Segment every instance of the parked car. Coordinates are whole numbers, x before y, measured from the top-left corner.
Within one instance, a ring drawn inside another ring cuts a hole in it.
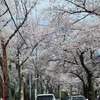
[[[76,96],[70,96],[64,97],[60,100],[86,100],[86,98],[82,95],[74,95]]]
[[[82,95],[75,95],[77,96],[73,96],[72,95],[71,100],[86,100],[86,98]]]
[[[67,97],[64,97],[60,100],[71,100],[71,96],[65,96]]]
[[[38,94],[36,100],[56,100],[54,95],[52,94]]]

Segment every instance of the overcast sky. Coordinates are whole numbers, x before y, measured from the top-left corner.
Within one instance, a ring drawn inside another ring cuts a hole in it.
[[[45,9],[52,6],[59,5],[61,6],[63,2],[64,1],[58,0],[41,0],[41,2],[38,2],[40,3],[36,6],[35,11],[35,16],[36,16],[40,15],[40,14],[43,10],[44,9]],[[40,20],[40,24],[45,25],[47,25],[48,21],[45,17],[44,19],[41,13],[41,19]],[[56,1],[56,2],[55,3],[55,1]]]

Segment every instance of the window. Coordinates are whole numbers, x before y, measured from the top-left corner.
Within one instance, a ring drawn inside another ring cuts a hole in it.
[[[47,96],[49,95],[45,96],[47,95],[43,96],[39,96],[38,95],[37,100],[53,100],[53,96]]]

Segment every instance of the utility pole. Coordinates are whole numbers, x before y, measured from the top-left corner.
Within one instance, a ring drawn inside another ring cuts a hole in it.
[[[22,84],[21,88],[22,86],[21,90],[22,96],[21,100],[24,100],[24,77],[22,75],[22,82],[21,86]]]
[[[36,100],[37,94],[37,78],[34,79],[35,83],[35,100]]]
[[[32,92],[32,74],[29,74],[29,97],[30,99],[28,100],[31,100]]]
[[[71,96],[73,94],[72,91],[72,87],[73,87],[71,82],[70,91]]]
[[[61,100],[61,85],[62,84],[58,83],[58,94],[59,100]]]
[[[37,94],[38,90],[37,92],[38,84],[37,80],[38,81],[37,73],[38,75],[37,70],[37,47],[36,50],[36,56],[35,63],[36,61],[35,66],[35,100],[37,96]]]
[[[2,96],[3,100],[5,100],[5,92],[4,79],[4,40],[5,39],[1,38],[1,42],[2,52]]]
[[[59,99],[61,100],[61,84],[59,87]]]

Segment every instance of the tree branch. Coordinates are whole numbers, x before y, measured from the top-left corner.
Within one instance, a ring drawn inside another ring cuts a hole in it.
[[[65,60],[63,61],[71,64],[77,65],[77,63],[71,61]]]
[[[32,55],[33,52],[38,45],[39,43],[45,39],[45,36],[44,38],[37,42],[32,49],[29,55],[24,59],[20,65],[21,66],[29,59],[30,55]],[[20,49],[21,49],[21,48],[20,47]]]
[[[9,12],[11,18],[16,28],[16,30],[14,32],[9,38],[5,44],[5,48],[6,48],[11,39],[14,37],[17,32],[19,32],[19,33],[21,37],[24,41],[25,43],[25,41],[22,36],[20,32],[19,31],[19,30],[23,25],[27,19],[28,16],[32,9],[36,4],[38,2],[35,2],[33,6],[28,10],[30,11],[26,11],[27,13],[25,15],[24,19],[20,25],[18,26],[17,26],[12,14],[6,1],[7,0],[4,0],[4,2]]]
[[[84,56],[83,56],[86,51],[83,51],[81,52],[80,50],[79,52],[77,51],[77,53],[79,57],[79,60],[80,60],[82,66],[83,67],[87,74],[91,74],[91,72],[89,70],[86,66],[84,62]],[[80,52],[80,53],[79,53]]]
[[[84,80],[80,75],[77,70],[77,73],[76,73],[72,71],[68,72],[76,76],[81,80],[83,84],[85,84]]]
[[[4,13],[0,15],[0,17],[1,17],[7,13],[8,9],[4,12]]]
[[[91,14],[88,14],[83,17],[72,23],[73,24],[74,24],[82,20]]]
[[[93,10],[89,10],[85,7],[86,1],[87,0],[84,0],[83,5],[84,6],[80,6],[80,5],[76,3],[71,1],[72,0],[67,0],[65,1],[69,2],[79,8],[84,9],[79,11],[78,10],[74,11],[71,12],[72,14],[76,13],[80,13],[85,12],[89,14],[94,14],[98,16],[100,16],[100,14],[95,12],[98,8],[97,8]],[[70,12],[69,12],[69,13],[70,13]]]
[[[7,26],[7,25],[11,20],[11,19],[7,21],[3,26],[3,27]]]

